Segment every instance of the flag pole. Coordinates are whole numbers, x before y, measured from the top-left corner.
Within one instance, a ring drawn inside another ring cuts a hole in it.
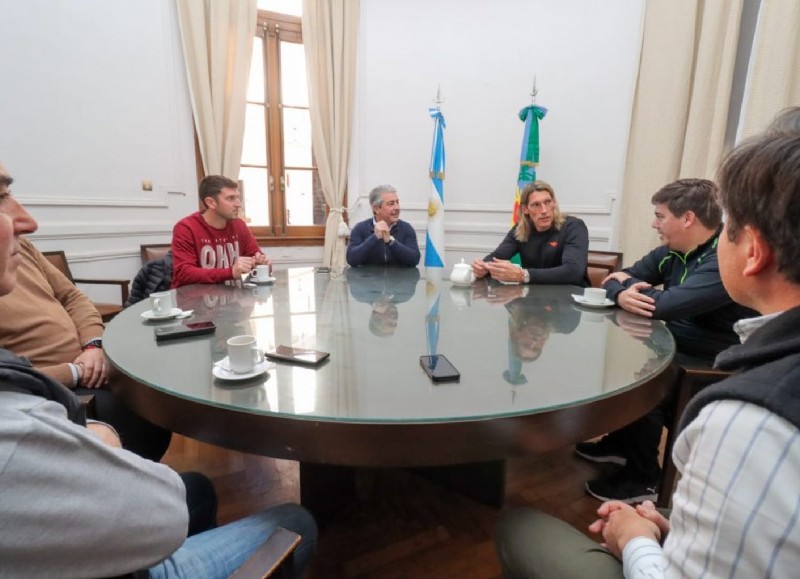
[[[441,110],[441,105],[444,101],[439,83],[434,101],[435,107],[429,108],[429,114],[434,120],[433,140],[429,170],[431,185],[428,207],[428,218],[425,255],[427,308],[425,320],[426,324],[426,339],[429,356],[437,355],[441,321],[440,307],[441,293],[441,285],[445,260],[444,233],[444,195],[443,187],[445,175],[445,160],[444,137],[445,120]]]

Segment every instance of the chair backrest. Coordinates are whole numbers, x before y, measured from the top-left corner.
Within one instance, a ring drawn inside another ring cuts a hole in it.
[[[129,280],[125,279],[100,279],[74,278],[69,267],[64,251],[52,251],[42,252],[43,256],[55,267],[65,275],[73,284],[114,285],[120,288],[120,303],[91,302],[94,306],[104,322],[108,322],[118,313],[123,309],[123,304],[127,301]]]
[[[593,250],[589,250],[588,255],[588,266],[602,267],[610,269],[609,273],[620,270],[622,266],[623,254],[620,252]]]
[[[73,277],[70,270],[64,251],[58,250],[60,251],[48,251],[42,252],[43,256],[54,266],[60,271],[71,281],[73,281]]]
[[[143,265],[150,261],[163,258],[171,248],[171,244],[142,244],[140,247],[141,259]]]
[[[613,271],[609,268],[591,265],[587,266],[587,273],[592,287],[597,288],[602,287],[602,281]]]

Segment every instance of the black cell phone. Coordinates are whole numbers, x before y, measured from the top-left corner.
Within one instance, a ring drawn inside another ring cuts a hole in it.
[[[329,358],[330,353],[308,349],[280,345],[273,351],[265,352],[265,356],[271,359],[286,361],[303,365],[316,366],[320,364]]]
[[[213,322],[207,321],[205,322],[185,322],[181,325],[177,325],[158,327],[154,329],[155,339],[158,341],[163,341],[195,336],[214,333],[216,328]]]
[[[458,381],[460,378],[460,374],[448,359],[442,354],[431,356],[420,356],[420,365],[433,382],[441,382]]]

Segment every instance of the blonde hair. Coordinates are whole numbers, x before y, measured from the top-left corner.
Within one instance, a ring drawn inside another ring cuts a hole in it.
[[[520,203],[517,216],[517,224],[515,232],[515,238],[522,243],[527,242],[534,228],[528,215],[523,212],[523,207],[527,206],[529,197],[533,192],[546,191],[549,193],[554,203],[552,211],[553,215],[553,227],[556,231],[560,230],[566,220],[566,216],[561,213],[555,193],[551,185],[544,181],[540,180],[535,180],[524,187],[520,196]]]

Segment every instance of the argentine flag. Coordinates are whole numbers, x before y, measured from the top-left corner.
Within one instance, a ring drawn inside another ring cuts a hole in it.
[[[434,121],[434,133],[429,174],[432,185],[428,205],[428,220],[426,237],[425,266],[430,267],[443,268],[445,264],[444,229],[443,183],[445,176],[445,153],[443,131],[446,126],[444,116],[438,108],[429,108],[429,112]]]
[[[440,306],[441,295],[442,269],[438,268],[435,269],[426,269],[426,288],[427,310],[425,321],[426,321],[426,338],[428,355],[433,356],[437,355],[441,321]]]

